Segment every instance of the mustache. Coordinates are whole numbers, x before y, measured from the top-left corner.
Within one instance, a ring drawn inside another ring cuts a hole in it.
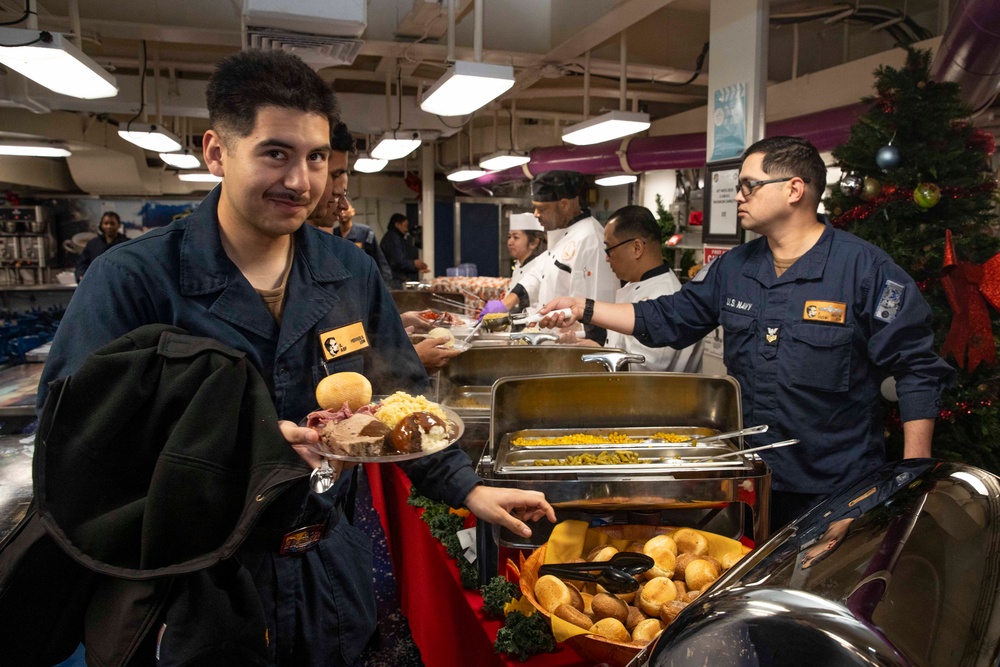
[[[291,191],[277,191],[275,192],[270,192],[266,194],[266,199],[285,201],[298,205],[307,205],[309,202],[309,198],[302,196]]]

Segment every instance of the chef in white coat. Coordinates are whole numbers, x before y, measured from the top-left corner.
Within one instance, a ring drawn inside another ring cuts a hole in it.
[[[509,253],[514,262],[511,278],[508,285],[508,292],[521,282],[523,276],[528,272],[539,268],[540,264],[537,260],[543,255],[547,247],[545,231],[532,213],[518,213],[510,215],[509,230],[507,245]],[[519,298],[519,305],[522,309],[532,305],[538,306],[537,282],[531,282],[533,293],[524,292]]]
[[[559,296],[569,295],[600,300],[612,300],[620,284],[604,258],[602,225],[585,209],[581,208],[579,198],[584,181],[582,174],[570,171],[549,171],[536,176],[531,182],[534,216],[547,232],[549,249],[532,263],[532,270],[523,273],[519,281],[504,298],[503,305],[508,311],[518,306],[523,296],[527,296],[531,304],[540,306]],[[606,335],[605,330],[587,326],[587,337],[602,345]]]
[[[682,288],[679,280],[662,258],[662,232],[650,210],[641,206],[627,206],[615,211],[604,230],[604,252],[607,262],[617,277],[626,284],[617,291],[614,303],[634,303],[674,293]],[[646,362],[641,365],[632,365],[629,370],[700,373],[702,368],[703,341],[679,350],[668,347],[653,348],[642,345],[633,336],[609,331],[605,345],[645,356]],[[574,334],[563,335],[563,343],[581,344]],[[595,344],[588,340],[582,344]]]

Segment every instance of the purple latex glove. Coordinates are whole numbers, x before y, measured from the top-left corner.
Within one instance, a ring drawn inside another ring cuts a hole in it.
[[[507,309],[503,302],[499,300],[490,300],[485,305],[481,311],[478,319],[481,320],[485,315],[495,313],[508,313]]]

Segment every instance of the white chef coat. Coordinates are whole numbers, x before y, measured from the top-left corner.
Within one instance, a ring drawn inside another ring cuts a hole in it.
[[[668,347],[651,348],[643,345],[632,336],[609,330],[605,347],[621,348],[630,353],[642,354],[647,358],[644,365],[632,365],[629,369],[661,372],[679,372],[700,373],[702,369],[703,340],[681,350]],[[681,289],[681,284],[671,269],[665,264],[646,273],[640,281],[628,283],[617,291],[614,303],[635,303],[673,293]]]
[[[603,250],[603,226],[594,218],[584,213],[579,218],[564,229],[548,233],[549,249],[532,262],[532,270],[523,273],[519,284],[530,295],[537,294],[537,299],[532,298],[530,306],[535,309],[560,296],[583,297],[605,302],[611,302],[620,283],[607,262]]]
[[[543,252],[531,259],[524,265],[515,260],[507,290],[509,293],[513,287],[521,282],[523,277],[529,272],[539,269],[541,265],[540,262],[545,255]],[[532,306],[538,306],[537,301],[538,294],[537,293],[538,281],[528,281],[534,292],[528,291],[528,287],[524,287],[528,300],[528,304]]]

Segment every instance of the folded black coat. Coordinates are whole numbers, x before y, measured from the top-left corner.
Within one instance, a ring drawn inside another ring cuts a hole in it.
[[[279,433],[277,416],[264,382],[242,353],[212,340],[190,336],[175,327],[149,324],[96,351],[73,376],[53,382],[40,418],[34,462],[34,509],[0,549],[0,641],[5,665],[49,665],[67,657],[81,640],[86,644],[88,665],[141,665],[154,651],[138,649],[155,641],[156,622],[187,623],[187,652],[169,664],[266,665],[266,627],[255,587],[240,558],[254,556],[238,550],[243,543],[276,544],[277,535],[266,534],[285,525],[302,500],[281,494],[310,471]]]

